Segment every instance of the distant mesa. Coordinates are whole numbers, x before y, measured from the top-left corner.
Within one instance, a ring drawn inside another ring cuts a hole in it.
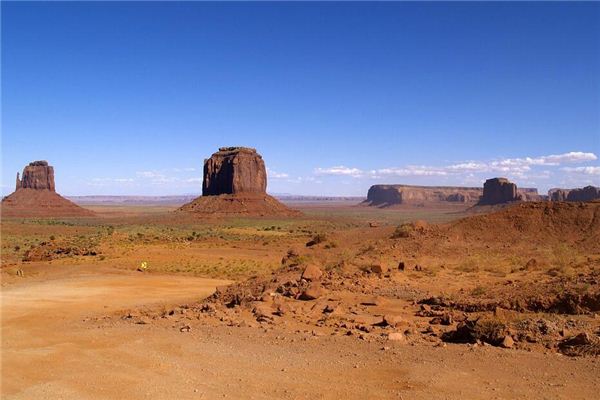
[[[548,196],[551,201],[567,201],[580,202],[591,201],[600,199],[600,188],[593,186],[587,186],[582,188],[568,189],[558,189],[560,188],[549,189]]]
[[[56,217],[79,216],[91,216],[96,215],[91,211],[83,208],[64,198],[55,192],[54,169],[47,161],[35,161],[30,163],[24,169],[21,178],[17,172],[15,191],[2,199],[2,215],[8,217]]]
[[[469,187],[435,186],[421,186],[399,185],[374,185],[370,187],[364,204],[379,207],[386,207],[403,204],[412,205],[439,203],[473,204],[477,202],[481,195],[481,188]]]
[[[515,184],[510,182],[505,178],[493,178],[486,181],[483,188],[479,187],[437,186],[420,186],[396,184],[392,185],[372,185],[367,193],[367,199],[363,204],[380,207],[389,207],[398,205],[431,206],[445,204],[462,204],[470,206],[477,205],[490,205],[508,203],[515,201],[539,201],[543,199],[534,188],[526,188],[518,189]]]
[[[242,147],[222,147],[204,162],[204,172],[202,192],[203,195],[184,205],[178,210],[205,215],[236,215],[259,216],[297,216],[301,213],[291,209],[266,193],[267,183],[267,177],[265,164],[262,158],[254,148]]]

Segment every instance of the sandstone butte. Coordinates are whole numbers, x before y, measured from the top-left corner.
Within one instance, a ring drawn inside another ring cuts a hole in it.
[[[478,204],[498,204],[521,200],[526,201],[537,201],[542,200],[542,196],[538,195],[537,189],[531,188],[517,189],[516,185],[503,178],[495,178],[487,181],[483,188],[479,187],[433,186],[420,186],[395,184],[391,185],[374,185],[370,187],[364,204],[381,207],[385,207],[397,205],[420,205],[424,204],[431,205],[444,203],[473,205]]]
[[[2,199],[2,215],[5,217],[66,217],[89,216],[96,215],[91,211],[83,208],[57,194],[55,190],[54,169],[47,161],[35,161],[30,163],[24,169],[21,178],[17,172],[15,191]]]
[[[267,183],[266,167],[261,155],[254,148],[242,147],[222,147],[209,158],[204,160],[202,195],[181,207],[178,211],[183,211],[205,215],[288,216],[300,215],[298,211],[289,208],[271,196],[266,193]]]

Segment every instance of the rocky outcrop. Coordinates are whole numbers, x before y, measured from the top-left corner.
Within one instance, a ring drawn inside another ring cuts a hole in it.
[[[523,201],[543,201],[548,199],[545,195],[540,195],[537,190],[536,188],[517,188],[517,194],[518,200]]]
[[[16,187],[15,192],[2,199],[2,213],[3,217],[66,217],[91,216],[96,215],[91,211],[87,210],[64,198],[55,192],[54,171],[53,167],[48,165],[48,161],[35,161],[25,167],[20,180],[17,172]]]
[[[222,147],[208,159],[204,162],[203,196],[227,194],[250,193],[266,193],[267,179],[265,164],[261,156],[253,148],[241,147]]]
[[[553,188],[548,191],[548,197],[550,201],[566,201],[569,191],[570,190],[566,189]]]
[[[522,197],[518,197],[517,185],[504,178],[493,178],[485,181],[483,189],[483,194],[479,203],[481,205],[491,205],[507,203],[515,201],[522,200]]]
[[[551,201],[580,201],[580,202],[597,200],[600,199],[600,188],[592,186],[587,186],[583,188],[569,189],[549,189],[548,195]]]
[[[178,211],[183,211],[208,216],[238,215],[251,216],[294,216],[302,214],[286,206],[274,198],[266,194],[267,178],[265,165],[262,158],[255,149],[244,147],[223,147],[204,162],[203,195],[180,207]]]
[[[476,187],[432,186],[397,185],[372,185],[367,193],[367,199],[363,204],[382,207],[405,204],[412,205],[459,204],[471,205],[478,204],[499,204],[514,201],[539,201],[544,200],[544,196],[539,195],[536,188],[526,188],[518,189],[515,184],[511,183],[506,178],[494,178],[486,181],[484,188]]]
[[[21,179],[19,179],[19,175],[17,172],[16,186],[15,190],[24,189],[49,190],[55,192],[54,171],[53,166],[49,166],[47,161],[34,161],[25,167]]]
[[[403,204],[409,204],[416,205],[428,203],[474,203],[478,201],[482,192],[481,188],[469,187],[424,186],[398,185],[374,185],[370,187],[365,204],[382,207]]]

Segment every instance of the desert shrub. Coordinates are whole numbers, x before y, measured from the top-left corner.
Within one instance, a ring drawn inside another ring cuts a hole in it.
[[[553,258],[553,263],[556,267],[561,268],[565,268],[576,258],[574,249],[563,243],[556,246],[552,248]]]
[[[479,270],[479,266],[476,260],[472,258],[469,258],[464,260],[455,268],[458,270],[462,272],[471,273],[480,271]]]
[[[486,289],[485,288],[481,286],[477,286],[471,291],[471,295],[473,296],[477,296],[478,297],[483,295],[486,293]]]
[[[373,244],[369,244],[360,248],[356,255],[363,255],[374,251],[375,250],[375,246]]]
[[[327,238],[325,234],[320,233],[313,236],[313,237],[310,241],[306,243],[306,246],[309,247],[319,244],[327,240]]]
[[[456,329],[457,330],[446,332],[442,335],[442,340],[450,342],[463,343],[473,343],[480,341],[494,345],[498,345],[502,342],[508,331],[507,325],[496,318],[492,317],[487,317],[474,320],[469,320],[459,323]]]
[[[501,343],[507,333],[507,327],[504,323],[499,320],[495,318],[482,318],[475,324],[473,336],[477,339],[490,344],[497,345]]]
[[[414,228],[411,224],[406,223],[401,225],[400,225],[396,228],[391,237],[393,239],[401,238],[405,238],[409,237]]]

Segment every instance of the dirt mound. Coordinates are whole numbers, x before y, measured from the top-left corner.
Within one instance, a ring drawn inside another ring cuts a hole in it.
[[[225,216],[232,215],[255,216],[297,216],[302,214],[299,211],[291,209],[286,206],[274,198],[266,194],[260,194],[247,193],[243,194],[210,196],[201,196],[179,208],[179,211],[191,212],[203,215]]]
[[[45,190],[25,188],[21,188],[11,194],[3,199],[1,204],[2,212],[2,216],[7,217],[83,217],[95,216],[94,212],[83,208],[64,198],[55,192],[50,190]]]
[[[595,251],[600,251],[600,202],[575,203],[557,202],[531,202],[527,203],[519,203],[489,214],[468,217],[452,223],[448,227],[448,233],[467,239],[474,238],[480,241],[491,243],[499,241],[506,242],[527,240],[533,243],[546,243],[553,241],[575,245]]]

